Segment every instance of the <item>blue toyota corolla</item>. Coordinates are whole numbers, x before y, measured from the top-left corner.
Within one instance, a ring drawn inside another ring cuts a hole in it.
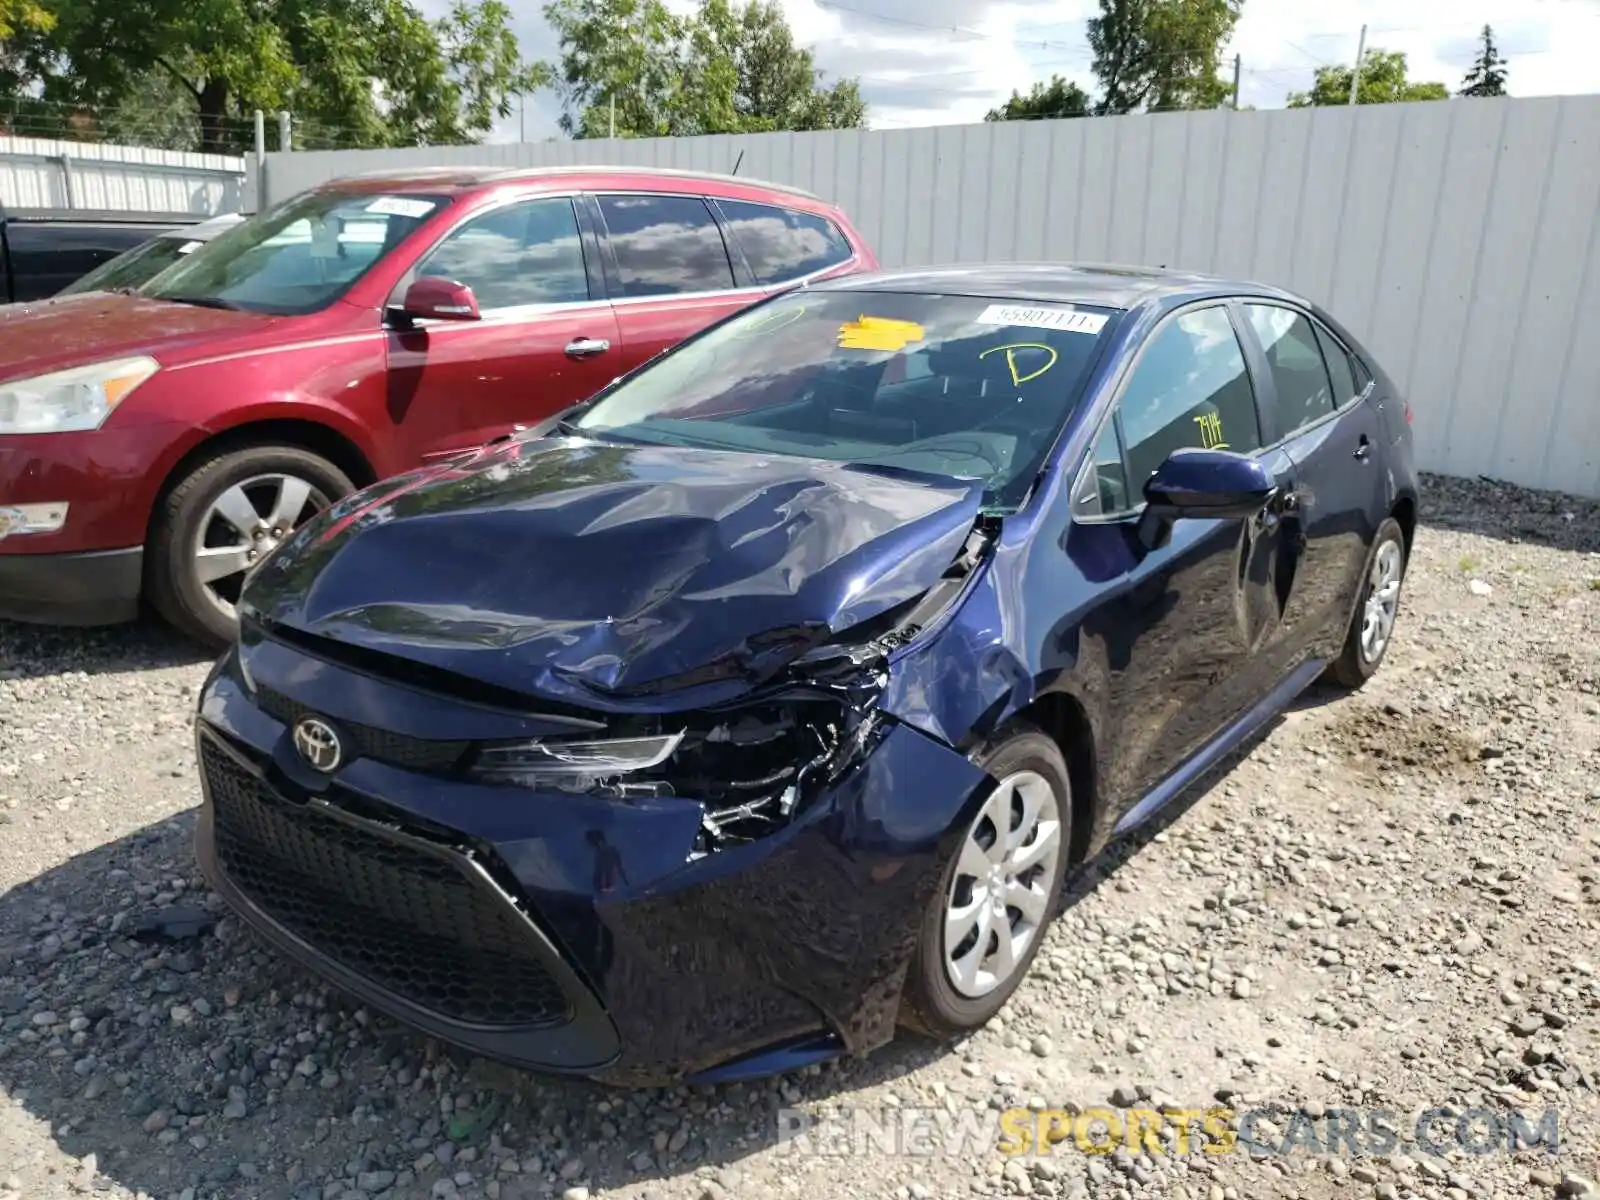
[[[239,638],[204,686],[197,734],[204,789],[197,852],[211,884],[264,936],[348,992],[443,1040],[519,1065],[641,1084],[754,1077],[887,1042],[900,1024],[945,1037],[985,1023],[1019,984],[1055,911],[1067,868],[1152,813],[1321,676],[1354,688],[1378,668],[1390,643],[1417,513],[1409,409],[1379,365],[1331,315],[1293,295],[1256,285],[1151,270],[1006,266],[856,276],[785,294],[720,323],[544,426],[363,490],[303,525],[248,581]]]

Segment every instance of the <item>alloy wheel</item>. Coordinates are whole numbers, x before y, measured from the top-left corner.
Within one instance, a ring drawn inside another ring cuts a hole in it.
[[[1368,663],[1375,663],[1381,658],[1392,635],[1396,620],[1403,568],[1402,546],[1391,540],[1380,546],[1374,558],[1369,578],[1367,599],[1364,606],[1361,639],[1362,654]]]
[[[951,986],[963,997],[980,998],[1008,982],[1045,923],[1062,840],[1059,801],[1049,782],[1037,772],[1022,770],[1001,779],[965,835],[947,898],[944,934],[945,967]]]
[[[191,562],[201,593],[230,620],[236,618],[235,605],[246,573],[272,551],[307,517],[327,507],[330,502],[323,492],[302,477],[284,473],[269,473],[252,477],[228,487],[211,503],[198,524]]]

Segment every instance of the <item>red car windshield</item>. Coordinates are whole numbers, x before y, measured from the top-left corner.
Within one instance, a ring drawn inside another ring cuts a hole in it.
[[[233,228],[192,253],[139,289],[142,295],[165,300],[280,315],[301,314],[320,310],[339,298],[396,245],[449,200],[441,196],[309,192],[296,197]]]

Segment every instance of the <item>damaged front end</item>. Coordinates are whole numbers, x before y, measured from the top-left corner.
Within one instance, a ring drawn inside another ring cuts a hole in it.
[[[993,546],[999,523],[980,517],[955,560],[929,590],[864,625],[849,629],[795,659],[777,675],[734,703],[688,714],[608,716],[604,736],[593,740],[537,740],[482,744],[465,769],[475,779],[627,800],[687,798],[700,802],[704,816],[688,861],[762,839],[786,826],[818,796],[827,792],[880,741],[889,719],[879,705],[890,683],[891,661],[951,611]]]

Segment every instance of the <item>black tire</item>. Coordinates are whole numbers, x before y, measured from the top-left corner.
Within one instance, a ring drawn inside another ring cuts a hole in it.
[[[222,451],[198,464],[163,496],[153,517],[146,555],[145,592],[158,612],[183,633],[211,646],[226,645],[237,636],[237,621],[214,604],[197,577],[191,552],[202,520],[219,497],[233,487],[259,476],[278,474],[300,478],[330,503],[355,490],[352,481],[333,464],[313,453],[296,447],[264,445]]]
[[[1393,629],[1375,655],[1369,657],[1363,643],[1363,629],[1365,609],[1372,593],[1374,567],[1384,547],[1391,544],[1398,547],[1400,573],[1398,579],[1402,591],[1408,560],[1405,536],[1397,521],[1389,517],[1380,526],[1365,562],[1353,614],[1341,652],[1325,673],[1325,681],[1347,690],[1359,689],[1373,676],[1382,664],[1393,641]],[[1399,598],[1397,594],[1395,615],[1398,620]]]
[[[972,820],[964,826],[922,918],[902,1000],[900,1022],[908,1028],[941,1041],[967,1034],[987,1023],[1006,1003],[1027,974],[1058,910],[1072,842],[1072,790],[1067,766],[1057,743],[1037,729],[1019,725],[1000,735],[971,757],[997,781],[1023,770],[1035,772],[1049,784],[1055,796],[1060,823],[1055,867],[1048,881],[1044,919],[1008,978],[982,997],[965,996],[952,985],[945,967],[944,929],[948,897]]]

